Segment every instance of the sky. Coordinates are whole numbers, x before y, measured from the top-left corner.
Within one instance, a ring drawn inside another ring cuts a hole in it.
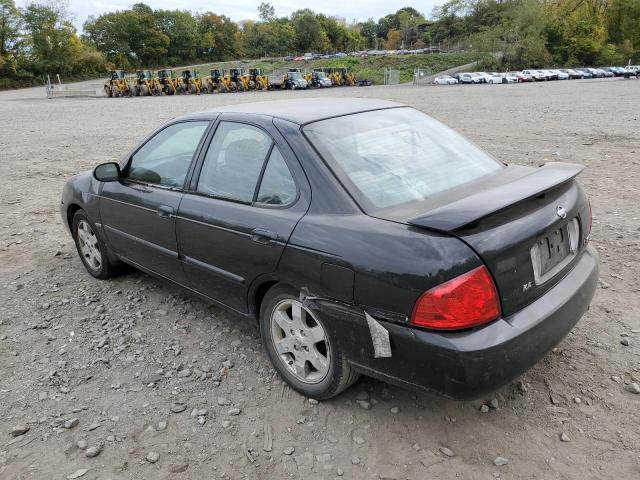
[[[376,20],[405,6],[413,6],[428,17],[434,6],[444,3],[445,0],[422,0],[413,2],[405,0],[360,0],[356,1],[326,0],[309,4],[290,0],[269,1],[275,8],[277,16],[289,16],[293,11],[307,7],[317,12],[332,16],[344,17],[347,21],[358,20],[365,20],[371,16]],[[145,3],[155,9],[181,9],[195,11],[203,11],[210,10],[216,13],[225,15],[236,21],[258,18],[257,7],[261,0],[247,2],[230,0],[205,1],[173,0],[146,0]],[[80,30],[89,15],[98,15],[105,12],[126,9],[138,0],[67,0],[70,12],[74,15],[74,23]],[[32,2],[31,0],[17,0],[16,5],[21,6]]]

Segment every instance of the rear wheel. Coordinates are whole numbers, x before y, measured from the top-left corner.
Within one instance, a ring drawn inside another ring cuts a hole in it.
[[[147,86],[146,85],[142,85],[139,89],[139,95],[142,96],[148,96],[149,94],[149,90]]]
[[[93,276],[100,279],[105,279],[109,278],[113,275],[114,265],[109,259],[106,246],[100,237],[96,228],[83,210],[79,210],[74,214],[72,225],[73,238],[75,242],[78,253],[87,271]]]
[[[260,313],[260,327],[262,339],[271,363],[279,374],[291,388],[303,395],[320,400],[330,398],[337,395],[356,381],[360,374],[351,369],[338,343],[334,341],[330,333],[320,319],[300,302],[298,292],[291,288],[279,285],[269,290],[262,303]]]

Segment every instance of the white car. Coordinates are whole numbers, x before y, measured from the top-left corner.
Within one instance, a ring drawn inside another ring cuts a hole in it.
[[[491,80],[491,75],[485,72],[474,72],[474,74],[480,76],[482,79],[482,83],[489,83],[490,78]]]
[[[433,82],[434,84],[439,85],[449,85],[458,84],[458,80],[448,75],[444,75],[442,76],[436,77]]]
[[[546,76],[542,72],[537,70],[530,69],[528,70],[524,70],[522,71],[523,75],[527,75],[532,77],[535,81],[542,81],[546,80]]]
[[[510,84],[511,83],[518,83],[518,77],[515,73],[511,72],[508,72],[503,74],[503,77],[506,82],[506,83]]]
[[[558,76],[558,80],[568,80],[569,78],[569,74],[566,72],[561,71],[563,70],[554,69],[550,71]]]
[[[489,84],[499,84],[506,83],[504,76],[501,74],[496,72],[492,72],[488,81]]]

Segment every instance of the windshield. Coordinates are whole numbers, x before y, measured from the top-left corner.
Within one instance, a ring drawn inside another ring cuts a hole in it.
[[[298,72],[290,72],[289,75],[290,78],[296,80],[302,79],[301,78],[301,74]]]
[[[423,200],[501,169],[502,165],[457,133],[430,117],[412,108],[395,108],[362,113],[324,120],[306,125],[304,132],[343,183],[354,195],[365,211],[380,209]]]

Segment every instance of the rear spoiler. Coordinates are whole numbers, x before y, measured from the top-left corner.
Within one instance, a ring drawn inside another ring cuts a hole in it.
[[[585,166],[559,162],[550,162],[537,169],[531,169],[530,173],[511,180],[501,185],[495,186],[456,200],[420,215],[407,221],[408,224],[447,232],[454,231],[521,201],[537,196],[574,178],[583,170]]]

